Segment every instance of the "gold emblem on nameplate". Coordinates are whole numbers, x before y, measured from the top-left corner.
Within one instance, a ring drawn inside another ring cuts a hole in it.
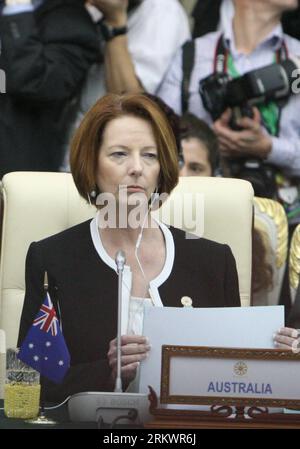
[[[193,302],[191,298],[187,296],[183,296],[181,299],[181,303],[183,306],[184,307],[192,307],[192,304]]]
[[[235,362],[234,369],[234,373],[239,376],[243,376],[247,373],[248,369],[246,362],[240,361],[236,363]]]

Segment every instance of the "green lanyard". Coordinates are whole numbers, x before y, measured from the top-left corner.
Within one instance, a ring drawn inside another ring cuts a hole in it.
[[[266,128],[271,135],[277,136],[279,131],[279,120],[280,112],[278,107],[275,102],[270,102],[267,104],[258,106],[263,122]],[[234,64],[232,56],[229,53],[228,58],[228,73],[232,78],[236,78],[240,76]]]

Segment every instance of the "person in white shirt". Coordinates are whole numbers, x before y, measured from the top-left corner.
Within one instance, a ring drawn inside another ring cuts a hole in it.
[[[100,26],[103,39],[102,51],[105,56],[92,66],[87,77],[80,96],[77,113],[74,122],[66,141],[66,148],[65,159],[60,171],[69,171],[69,146],[70,136],[79,125],[87,111],[93,106],[95,102],[107,93],[135,93],[144,91],[152,94],[158,89],[177,50],[191,37],[187,15],[178,0],[89,0],[87,7],[95,22],[100,21]]]
[[[80,112],[81,116],[100,98],[107,92],[116,93],[124,93],[144,91],[154,93],[161,82],[174,55],[183,43],[190,38],[190,33],[187,15],[178,0],[144,0],[140,1],[124,0],[90,0],[90,2],[102,15],[101,27],[106,41],[104,45],[104,63],[95,64],[92,69],[82,93],[80,105]]]
[[[199,92],[199,82],[206,77],[214,72],[214,60],[218,41],[223,32],[223,40],[226,52],[231,58],[235,70],[240,76],[249,71],[260,68],[274,62],[278,52],[286,48],[288,56],[300,56],[300,42],[283,33],[280,21],[283,12],[297,7],[297,0],[234,0],[235,13],[233,21],[225,23],[224,32],[216,31],[195,40],[195,58],[190,80],[188,111],[212,124],[212,119],[204,107]],[[220,148],[223,155],[233,157],[247,156],[258,157],[279,168],[287,178],[300,178],[300,123],[297,113],[299,109],[300,96],[293,95],[282,108],[275,131],[271,133],[268,125],[256,109],[254,119],[243,118],[240,124],[242,131],[234,131],[229,126],[230,112],[226,111],[222,117],[214,123],[214,129],[219,138]],[[177,113],[181,114],[182,62],[182,51],[179,50],[157,94]]]

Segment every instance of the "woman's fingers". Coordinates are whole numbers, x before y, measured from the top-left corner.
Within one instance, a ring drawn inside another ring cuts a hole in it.
[[[142,336],[130,335],[126,335],[121,337],[121,366],[123,367],[131,365],[135,363],[139,363],[146,358],[151,347],[148,338]],[[109,350],[107,354],[109,365],[113,370],[117,363],[117,339],[110,341]]]
[[[122,346],[121,349],[121,355],[123,356],[127,355],[142,354],[149,352],[151,348],[151,346],[147,344],[128,344],[130,345]],[[113,346],[109,349],[108,353],[108,357],[115,357],[117,352],[117,346]]]
[[[291,348],[295,340],[294,338],[280,335],[281,334],[277,334],[275,338],[274,339],[276,344],[282,344],[287,346]]]
[[[296,338],[300,337],[300,331],[294,328],[284,327],[277,332],[278,335],[282,335],[294,338]]]
[[[144,354],[139,354],[124,356],[121,357],[121,365],[122,367],[125,366],[140,362],[148,357],[148,353],[142,353]],[[117,362],[117,361],[116,357],[114,357],[109,360],[109,364],[111,367],[115,365]]]
[[[299,339],[300,335],[299,331],[296,329],[284,327],[279,330],[274,336],[274,343],[277,348],[284,349],[289,349],[294,351],[295,352],[299,352],[300,350],[300,343]]]
[[[122,374],[130,372],[133,372],[135,375],[135,373],[138,368],[140,364],[139,362],[135,362],[124,366],[122,366],[121,370]]]
[[[121,346],[124,346],[128,344],[149,344],[149,340],[147,337],[134,335],[124,335],[122,336],[121,337]],[[116,347],[117,345],[117,338],[116,338],[112,340],[109,345],[111,347]]]
[[[288,345],[285,344],[275,343],[276,349],[292,350],[292,347]]]
[[[125,366],[130,364],[139,362],[146,359],[148,357],[148,353],[144,353],[142,354],[126,356],[122,356],[121,361],[122,366]]]
[[[121,354],[124,355],[129,355],[136,354],[147,353],[151,348],[151,346],[150,345],[142,344],[137,345],[135,344],[132,344],[124,346],[121,349]]]
[[[133,357],[133,361],[139,361],[145,359],[148,355],[148,353],[151,348],[149,345],[138,345],[132,346],[134,345],[129,345],[121,348],[121,359],[122,363],[127,360],[126,357]],[[110,364],[117,359],[117,353],[116,349],[113,349],[108,352],[108,356],[110,363]]]
[[[121,345],[134,344],[149,344],[149,340],[148,338],[144,336],[132,335],[123,335],[121,338]]]

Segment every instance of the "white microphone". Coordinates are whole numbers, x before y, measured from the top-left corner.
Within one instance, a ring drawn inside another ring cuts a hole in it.
[[[122,302],[122,294],[123,272],[126,260],[126,257],[124,251],[120,250],[116,253],[115,262],[117,267],[118,279],[118,312],[117,335],[117,373],[114,391],[118,393],[122,392],[121,365],[121,324],[122,316],[121,312]]]

